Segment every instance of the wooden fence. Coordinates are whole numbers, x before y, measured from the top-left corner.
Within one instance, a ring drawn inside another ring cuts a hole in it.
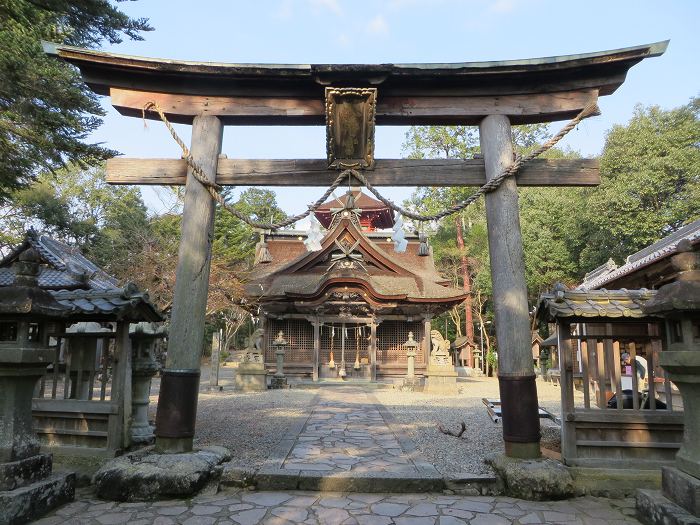
[[[102,333],[98,336],[78,333],[58,333],[52,338],[54,358],[45,375],[38,383],[32,405],[34,428],[39,436],[42,448],[49,452],[71,455],[114,456],[130,445],[128,423],[131,413],[131,347],[128,335],[128,322],[119,322],[116,331]]]
[[[562,459],[567,465],[594,467],[627,468],[655,468],[672,463],[683,438],[682,404],[677,390],[664,375],[658,364],[659,353],[662,349],[659,325],[655,323],[596,323],[578,324],[572,336],[571,323],[560,318],[557,322],[562,410]],[[583,404],[575,403],[574,388],[582,390]],[[629,365],[622,362],[623,353],[628,355]]]

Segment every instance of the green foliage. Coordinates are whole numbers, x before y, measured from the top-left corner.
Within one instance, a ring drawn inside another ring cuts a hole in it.
[[[103,113],[96,96],[83,84],[77,71],[63,62],[47,56],[42,50],[41,39],[84,47],[96,47],[102,42],[119,43],[123,35],[133,39],[140,39],[140,32],[151,30],[145,19],[131,19],[106,0],[0,0],[0,204],[7,201],[12,191],[28,184],[41,172],[55,171],[69,162],[93,166],[116,153],[97,144],[87,144],[84,139],[102,122],[99,118]]]
[[[113,186],[106,183],[104,170],[100,167],[83,169],[76,165],[71,165],[52,174],[42,174],[31,187],[18,190],[12,194],[12,201],[2,208],[8,225],[7,236],[8,245],[17,243],[22,239],[26,230],[31,227],[50,234],[69,244],[76,245],[90,258],[110,272],[127,273],[140,246],[149,235],[149,222],[145,205],[137,188],[125,186]]]
[[[259,235],[248,225],[225,210],[217,208],[214,234],[213,251],[216,256],[221,257],[232,264],[251,263],[254,255],[255,247]],[[249,188],[241,193],[236,201],[232,205],[235,209],[257,221],[269,221],[276,222],[285,219],[286,215],[279,207],[276,202],[275,192],[269,190],[257,188]]]
[[[601,186],[597,188],[521,188],[519,192],[520,215],[529,299],[533,304],[540,294],[558,282],[573,285],[581,281],[584,275],[611,257],[620,263],[628,255],[659,239],[700,216],[700,98],[694,98],[686,106],[666,111],[654,106],[646,108],[638,107],[629,124],[614,126],[608,134],[601,162]],[[474,128],[413,127],[407,134],[404,150],[411,158],[470,158],[479,152],[478,131]],[[486,318],[491,318],[489,260],[484,203],[482,199],[457,216],[462,222],[474,293],[481,293],[484,299],[483,312]],[[432,225],[431,243],[438,268],[458,286],[462,286],[458,266],[461,254],[457,247],[454,215]],[[467,197],[474,190],[466,188],[418,188],[407,205],[425,213],[433,213]],[[523,155],[550,137],[545,125],[513,127],[513,138],[516,149]],[[543,155],[549,158],[577,158],[579,154],[569,149],[553,148]]]
[[[616,125],[609,131],[601,161],[602,185],[590,193],[584,209],[590,243],[581,251],[581,265],[591,270],[611,257],[620,263],[628,255],[659,239],[700,216],[700,98],[694,98],[686,105],[666,112],[657,106],[644,107],[638,106],[633,117],[627,125]]]

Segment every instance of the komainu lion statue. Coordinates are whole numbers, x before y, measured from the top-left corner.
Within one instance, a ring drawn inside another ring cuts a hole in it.
[[[449,354],[450,342],[443,338],[442,334],[437,330],[431,330],[431,341],[430,364],[440,366],[448,366],[451,364]]]
[[[249,338],[245,354],[243,357],[243,362],[263,363],[263,342],[264,330],[258,327]]]

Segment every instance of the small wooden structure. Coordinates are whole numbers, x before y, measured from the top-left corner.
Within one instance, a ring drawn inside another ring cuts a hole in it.
[[[640,469],[672,464],[683,437],[683,414],[673,402],[671,384],[658,365],[662,344],[659,333],[660,319],[643,315],[641,305],[653,297],[656,292],[647,290],[594,290],[590,291],[558,289],[541,297],[537,312],[538,319],[557,323],[562,413],[562,460],[568,465],[577,466]],[[583,404],[575,404],[575,374],[580,374]],[[629,361],[640,365],[624,365],[622,359],[625,353],[629,354]],[[647,367],[643,373],[640,358],[646,359]]]
[[[49,291],[57,302],[73,311],[64,323],[52,323],[49,327],[50,342],[54,355],[37,387],[32,405],[34,424],[44,450],[62,454],[110,457],[129,447],[131,440],[130,426],[132,411],[132,348],[129,336],[129,324],[141,321],[159,322],[164,319],[148,300],[147,294],[138,291],[134,285],[120,287],[117,281],[83,256],[79,251],[49,237],[30,230],[25,241],[0,262],[0,286],[10,286],[14,281],[13,263],[25,250],[32,248],[38,252],[42,266],[38,286]],[[98,332],[66,331],[66,327],[81,322],[102,323],[103,329]]]

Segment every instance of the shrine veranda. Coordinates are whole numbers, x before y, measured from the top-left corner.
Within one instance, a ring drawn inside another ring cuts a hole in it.
[[[343,169],[358,169],[371,185],[479,186],[496,178],[514,162],[510,125],[569,120],[594,106],[599,96],[611,95],[623,82],[628,69],[645,58],[662,55],[668,42],[595,53],[515,61],[444,64],[318,65],[296,64],[222,64],[165,60],[118,55],[46,43],[45,51],[78,66],[86,83],[98,94],[109,96],[114,107],[125,116],[160,118],[158,108],[169,121],[193,125],[190,159],[114,159],[108,163],[108,181],[117,184],[184,184],[186,188],[179,259],[166,367],[163,371],[157,417],[156,448],[167,453],[192,449],[215,203],[204,183],[274,186],[329,186]],[[290,274],[293,284],[260,301],[268,307],[267,326],[299,314],[314,326],[313,355],[304,363],[313,380],[323,378],[327,364],[320,326],[325,323],[343,330],[348,325],[370,327],[368,347],[361,358],[358,343],[344,359],[347,369],[356,356],[362,378],[398,374],[388,363],[402,364],[401,335],[395,335],[387,362],[379,363],[377,331],[391,322],[414,323],[422,351],[417,370],[430,350],[427,340],[432,315],[463,299],[428,271],[416,276],[380,239],[372,239],[349,217],[341,217],[325,236],[318,252],[301,253],[273,275],[261,276],[259,282],[272,288]],[[499,360],[500,396],[504,407],[503,430],[506,454],[524,458],[540,456],[537,399],[530,344],[530,333],[517,200],[517,184],[540,186],[590,186],[600,182],[596,160],[534,160],[485,195]],[[479,125],[483,160],[403,160],[374,158],[374,125]],[[327,159],[314,160],[238,160],[220,156],[225,125],[321,125],[327,124]],[[409,283],[411,278],[422,295],[403,288],[388,294],[387,281]],[[317,280],[306,288],[298,287],[303,272]],[[271,252],[282,234],[269,233]],[[420,242],[408,241],[407,254],[418,249]],[[267,329],[263,337],[269,341],[273,329]]]

